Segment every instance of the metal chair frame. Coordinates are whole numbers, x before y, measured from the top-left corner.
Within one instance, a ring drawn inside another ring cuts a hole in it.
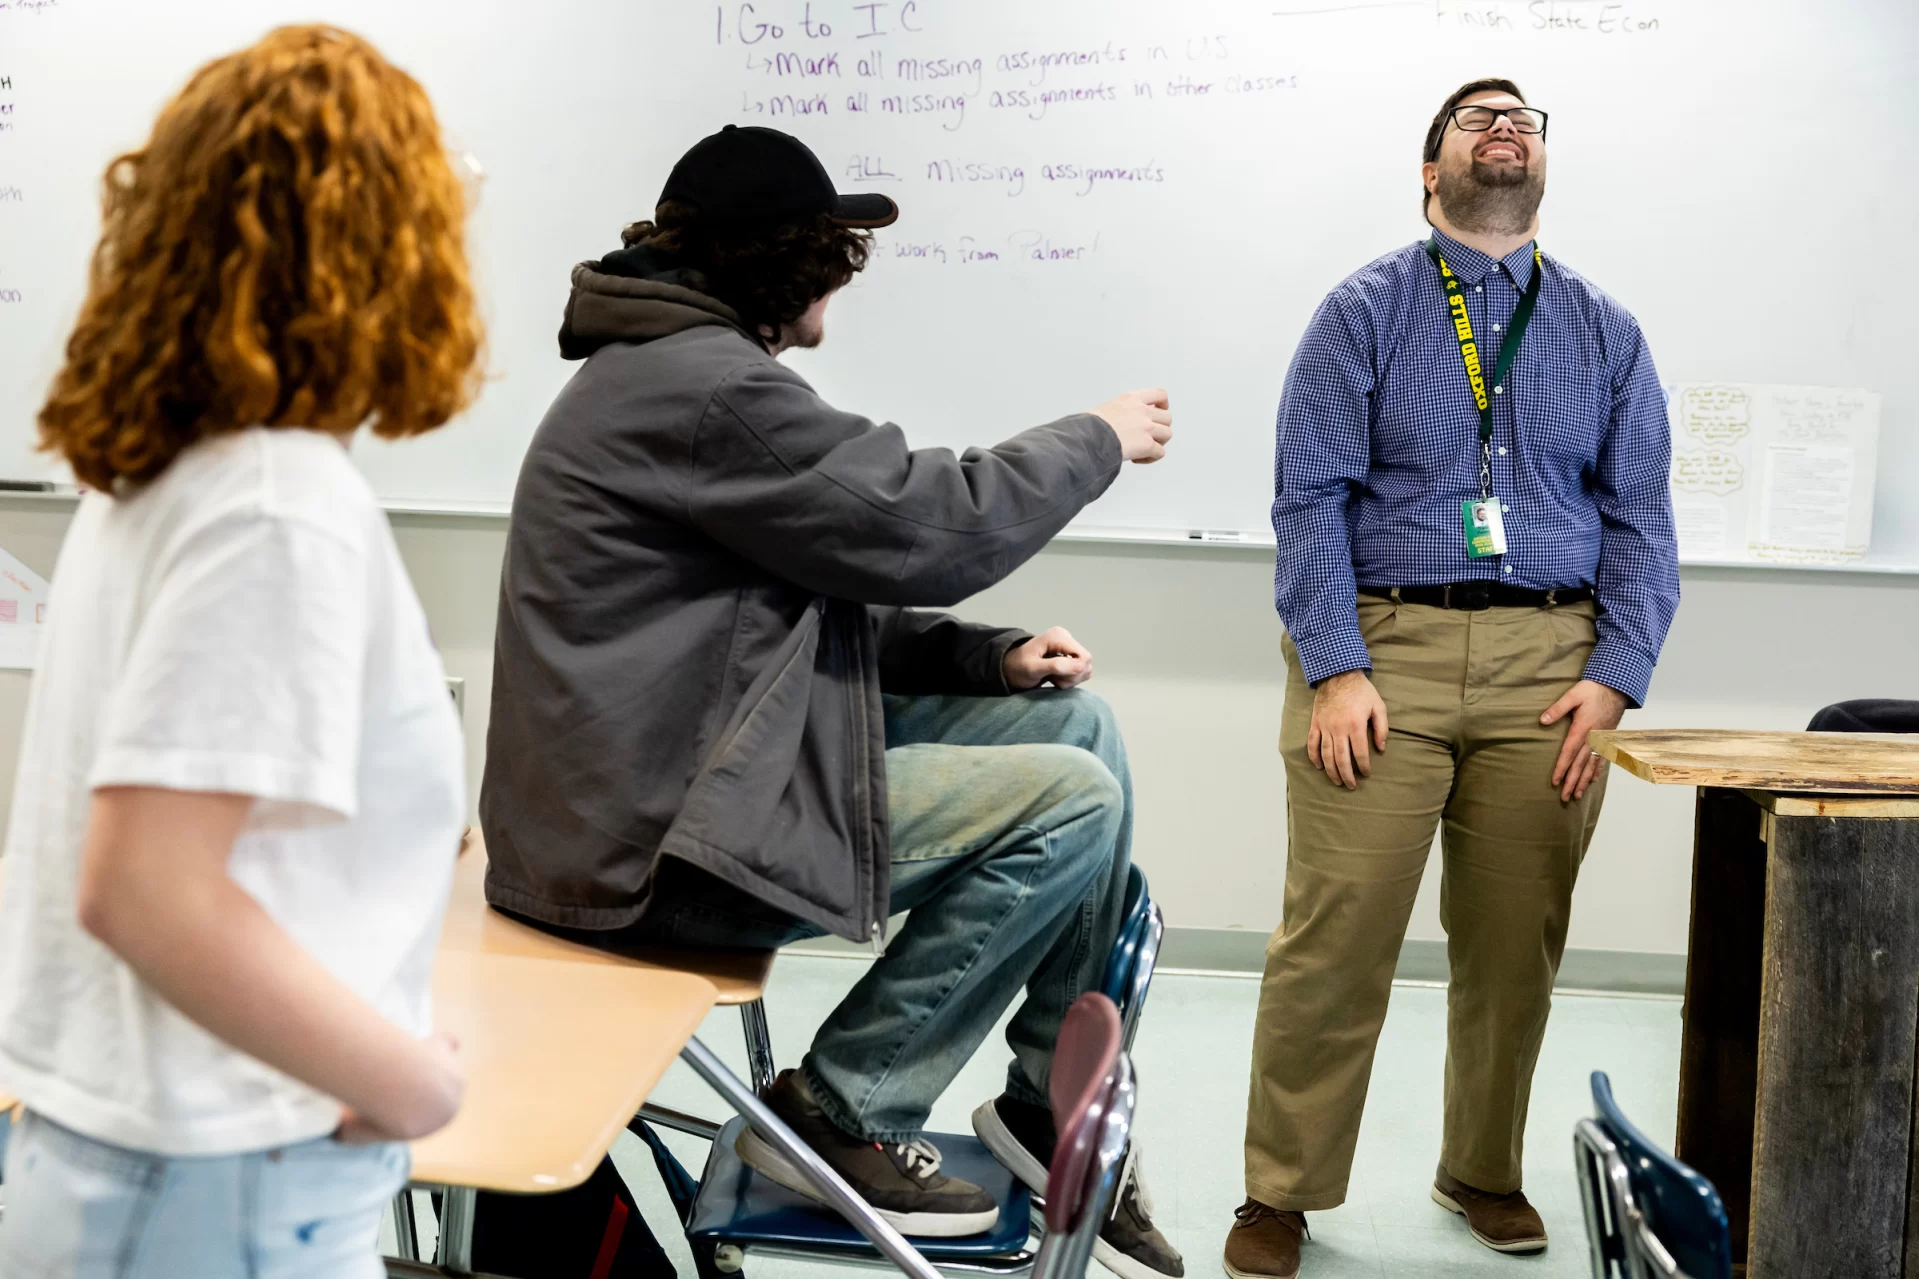
[[[1100,1139],[1088,1177],[1085,1197],[1067,1231],[1045,1234],[1031,1279],[1077,1279],[1085,1275],[1100,1227],[1119,1188],[1137,1104],[1136,1080],[1130,1059],[1123,1047],[1100,1103]]]
[[[1594,1279],[1689,1279],[1651,1228],[1633,1192],[1628,1166],[1617,1144],[1598,1122],[1585,1118],[1574,1127],[1573,1146]]]

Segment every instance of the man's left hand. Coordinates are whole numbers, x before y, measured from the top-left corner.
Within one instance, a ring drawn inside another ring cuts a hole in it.
[[[1015,692],[1026,691],[1047,683],[1061,689],[1074,688],[1092,677],[1092,658],[1090,652],[1078,643],[1066,629],[1055,627],[1009,650],[1005,656],[1003,669],[1008,686]]]
[[[1604,766],[1605,761],[1588,748],[1588,734],[1595,730],[1608,730],[1618,726],[1628,705],[1628,699],[1616,690],[1592,680],[1580,680],[1542,715],[1541,723],[1549,726],[1570,715],[1566,739],[1558,756],[1552,778],[1553,785],[1561,789],[1562,801],[1570,802],[1583,797]]]

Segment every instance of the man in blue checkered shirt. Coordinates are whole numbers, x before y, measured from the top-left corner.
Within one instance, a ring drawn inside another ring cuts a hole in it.
[[[1278,542],[1275,602],[1286,627],[1289,676],[1281,743],[1288,776],[1289,840],[1283,925],[1270,944],[1257,1026],[1245,1150],[1247,1199],[1226,1242],[1226,1270],[1238,1279],[1290,1279],[1299,1272],[1305,1214],[1344,1202],[1372,1060],[1398,953],[1436,829],[1443,829],[1442,911],[1451,963],[1444,1133],[1432,1197],[1498,1252],[1543,1250],[1546,1230],[1521,1190],[1522,1141],[1531,1082],[1566,936],[1573,884],[1600,810],[1605,778],[1586,738],[1643,701],[1680,593],[1668,485],[1670,446],[1664,399],[1647,345],[1630,313],[1534,245],[1546,173],[1546,113],[1529,107],[1509,80],[1466,84],[1447,100],[1429,128],[1422,172],[1431,237],[1367,265],[1331,293],[1311,320],[1286,377],[1279,413],[1273,520]]]

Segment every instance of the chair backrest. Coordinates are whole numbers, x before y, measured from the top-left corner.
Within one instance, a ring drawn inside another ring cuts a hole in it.
[[[1126,893],[1114,948],[1108,959],[1100,989],[1124,1013],[1140,941],[1152,903],[1148,892],[1145,877],[1137,865],[1130,865]]]
[[[1149,901],[1147,916],[1136,951],[1129,988],[1121,1005],[1123,1033],[1122,1046],[1129,1053],[1141,1019],[1157,961],[1157,957],[1164,931],[1163,915],[1158,903]]]
[[[1103,978],[1101,990],[1120,1010],[1123,1029],[1122,1046],[1129,1050],[1137,1030],[1153,974],[1164,929],[1163,914],[1150,895],[1146,879],[1136,864],[1129,867],[1127,892],[1118,933]]]
[[[1102,994],[1091,992],[1081,995],[1068,1010],[1057,1041],[1050,1074],[1049,1091],[1057,1137],[1047,1188],[1046,1224],[1049,1231],[1068,1229],[1077,1215],[1087,1173],[1096,1157],[1106,1094],[1110,1091],[1121,1048],[1121,1022],[1115,1005]]]
[[[1131,1064],[1120,1049],[1122,1030],[1117,1008],[1102,993],[1088,992],[1075,1001],[1064,1022],[1054,1056],[1049,1089],[1058,1139],[1047,1185],[1045,1212],[1046,1235],[1033,1271],[1033,1279],[1055,1279],[1083,1275],[1107,1207],[1116,1192],[1129,1141],[1136,1095]]]
[[[1722,1200],[1708,1180],[1652,1143],[1620,1111],[1605,1073],[1594,1072],[1591,1083],[1597,1118],[1580,1122],[1575,1131],[1575,1156],[1584,1200],[1594,1273],[1600,1279],[1619,1274],[1631,1279],[1682,1276],[1686,1279],[1730,1279],[1732,1263],[1729,1224]]]

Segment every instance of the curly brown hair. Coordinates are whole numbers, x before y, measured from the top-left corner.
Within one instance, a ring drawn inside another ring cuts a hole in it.
[[[481,333],[464,252],[465,193],[453,170],[427,93],[363,39],[332,26],[281,27],[253,46],[204,65],[160,114],[145,146],[111,161],[104,177],[103,231],[92,260],[89,290],[39,421],[41,448],[63,455],[83,484],[113,492],[154,479],[198,439],[255,425],[313,428],[345,434],[368,422],[380,437],[399,438],[436,429],[469,403],[477,388]]]
[[[746,228],[714,223],[688,207],[669,201],[657,207],[654,219],[626,226],[621,237],[626,246],[642,245],[689,273],[690,285],[735,309],[749,333],[764,336],[798,320],[813,303],[845,285],[868,264],[872,247],[872,233],[843,226],[824,214],[790,225]]]

